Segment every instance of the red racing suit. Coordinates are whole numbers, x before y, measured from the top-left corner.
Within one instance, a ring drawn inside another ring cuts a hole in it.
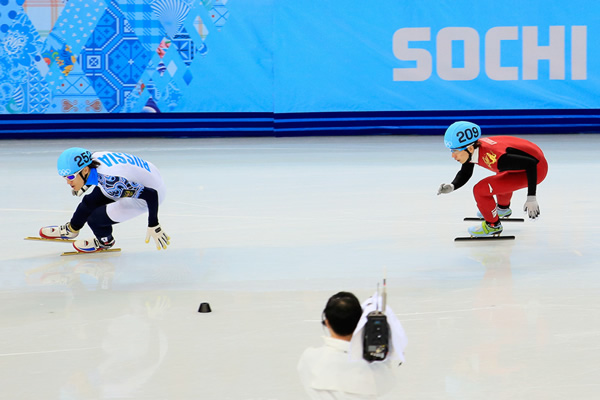
[[[473,191],[478,208],[487,222],[493,223],[498,221],[496,209],[496,204],[505,207],[509,206],[514,191],[523,188],[528,187],[527,195],[532,196],[536,195],[537,184],[541,183],[547,175],[548,165],[541,149],[533,143],[524,139],[508,136],[494,136],[479,139],[479,146],[475,151],[471,160],[464,163],[452,183],[455,189],[460,188],[471,178],[475,163],[497,174],[483,179],[474,186]]]

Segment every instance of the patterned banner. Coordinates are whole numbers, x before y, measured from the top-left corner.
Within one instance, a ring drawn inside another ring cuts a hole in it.
[[[42,113],[231,112],[267,112],[284,113],[346,111],[564,109],[600,108],[600,44],[594,40],[600,34],[600,2],[589,0],[545,0],[488,2],[423,0],[419,2],[391,1],[371,3],[347,1],[279,0],[0,0],[0,114]]]

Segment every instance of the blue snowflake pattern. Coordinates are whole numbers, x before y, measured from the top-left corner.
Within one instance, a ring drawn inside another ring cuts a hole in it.
[[[123,177],[98,174],[98,184],[105,190],[108,195],[114,198],[123,198],[127,197],[132,198],[138,198],[144,188],[144,185],[129,181]]]
[[[2,47],[3,53],[11,59],[14,63],[29,67],[35,58],[37,51],[35,44],[37,41],[31,32],[31,29],[21,23],[15,23],[10,29],[2,41]]]
[[[7,103],[11,98],[13,92],[14,92],[15,88],[11,83],[4,81],[5,82],[0,82],[0,104],[3,105]]]

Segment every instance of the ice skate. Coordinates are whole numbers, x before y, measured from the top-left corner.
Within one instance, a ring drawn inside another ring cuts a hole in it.
[[[496,236],[500,234],[504,229],[499,221],[496,226],[491,226],[484,220],[481,225],[468,228],[469,234],[473,237],[485,237]]]
[[[100,240],[96,238],[90,239],[78,240],[73,243],[73,247],[79,252],[84,253],[90,253],[104,251],[111,249],[115,243],[114,238],[110,240]]]
[[[62,240],[73,239],[77,237],[80,231],[73,230],[69,222],[64,225],[58,226],[50,226],[42,227],[39,232],[40,237],[47,239],[60,239]]]
[[[512,210],[509,208],[500,208],[498,207],[496,208],[498,217],[502,219],[503,218],[507,218],[511,216],[512,214]],[[483,218],[483,216],[479,210],[477,213],[477,217],[479,218]]]

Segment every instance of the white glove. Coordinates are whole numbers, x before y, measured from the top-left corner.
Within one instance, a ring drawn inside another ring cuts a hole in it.
[[[170,243],[170,237],[164,232],[160,225],[153,227],[148,227],[145,242],[148,244],[151,236],[154,240],[158,251],[163,247],[163,249],[167,249],[167,247]]]
[[[534,219],[535,219],[540,215],[540,211],[538,203],[536,199],[536,198],[535,194],[534,196],[527,196],[527,200],[524,206],[523,210],[528,213],[529,218]]]
[[[454,185],[452,184],[446,184],[442,183],[438,189],[437,195],[443,194],[447,194],[452,192],[453,190],[454,192]]]

